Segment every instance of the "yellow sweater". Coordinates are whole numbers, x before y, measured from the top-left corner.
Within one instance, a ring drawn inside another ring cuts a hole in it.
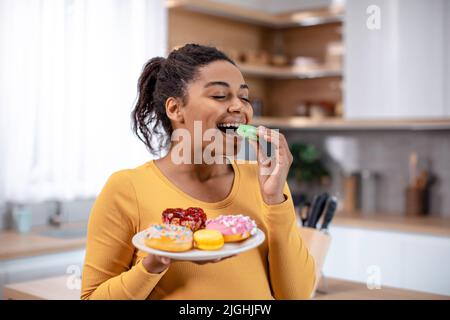
[[[82,277],[81,299],[298,299],[310,298],[315,279],[315,264],[300,236],[296,222],[294,209],[290,193],[286,183],[285,190],[286,201],[277,205],[266,205],[261,196],[257,175],[257,164],[248,162],[233,162],[235,177],[231,192],[224,200],[213,203],[200,201],[187,195],[168,180],[157,167],[152,160],[134,169],[120,171],[112,174],[97,199],[91,211],[88,227],[86,254]],[[134,234],[147,228],[150,223],[161,222],[161,212],[167,208],[180,207],[185,208],[191,206],[202,207],[210,219],[221,214],[244,214],[250,216],[266,234],[266,241],[259,247],[218,263],[199,265],[189,262],[173,262],[171,266],[160,274],[148,273],[141,261],[147,254],[136,249],[130,241]]]

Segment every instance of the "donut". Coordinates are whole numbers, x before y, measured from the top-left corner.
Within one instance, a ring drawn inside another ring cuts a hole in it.
[[[193,236],[194,238],[194,247],[198,248],[198,249],[211,251],[212,250],[217,250],[223,247],[224,243],[224,238],[221,232],[214,230],[202,229],[195,232]]]
[[[181,252],[190,250],[192,247],[193,236],[192,232],[189,228],[182,226],[167,224],[151,224],[148,229],[145,230],[145,237],[144,244],[151,248],[165,251],[176,252]]]
[[[169,208],[164,210],[162,214],[162,222],[166,224],[171,224],[184,226],[190,228],[194,232],[200,229],[205,228],[206,219],[207,219],[206,215],[201,208],[194,207],[190,207],[184,210],[180,208]]]
[[[238,242],[246,239],[251,236],[256,234],[257,230],[256,222],[247,216],[241,215],[221,215],[216,218],[207,220],[206,225],[206,229],[211,230],[216,230],[222,233],[225,242]]]

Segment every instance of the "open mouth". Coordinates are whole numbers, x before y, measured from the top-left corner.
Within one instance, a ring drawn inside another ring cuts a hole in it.
[[[237,135],[236,131],[239,126],[242,123],[219,123],[218,125],[217,123],[217,128],[225,134],[232,135]]]

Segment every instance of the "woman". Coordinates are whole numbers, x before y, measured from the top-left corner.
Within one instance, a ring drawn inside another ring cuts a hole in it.
[[[209,143],[195,143],[195,134],[213,130],[220,133],[224,146],[238,140],[232,132],[224,133],[226,124],[250,123],[252,118],[248,87],[235,63],[215,48],[189,44],[170,53],[167,59],[154,57],[145,66],[139,81],[138,101],[133,112],[134,131],[154,155],[167,146],[168,154],[157,160],[148,162],[134,169],[118,171],[110,177],[94,204],[89,221],[86,255],[82,279],[81,299],[304,299],[310,297],[315,281],[314,261],[299,235],[292,200],[286,181],[292,158],[283,134],[262,127],[258,127],[258,136],[275,144],[275,156],[268,159],[258,150],[258,162],[228,161],[207,161],[196,156],[203,154]],[[223,214],[244,214],[250,216],[266,234],[266,241],[257,248],[226,259],[202,263],[175,261],[136,250],[131,243],[132,236],[148,227],[150,223],[161,222],[161,213],[165,208],[202,207],[210,218]],[[212,156],[215,160],[234,156],[238,148],[223,148],[218,138]],[[183,137],[184,157],[195,161],[180,161],[180,142],[169,143],[171,134],[180,130],[189,134]]]

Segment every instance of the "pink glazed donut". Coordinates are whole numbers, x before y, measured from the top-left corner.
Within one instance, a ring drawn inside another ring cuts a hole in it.
[[[222,233],[225,242],[238,242],[246,239],[256,234],[257,230],[257,226],[255,221],[251,219],[247,216],[241,215],[221,215],[213,219],[208,219],[206,222],[206,229],[216,230]]]

